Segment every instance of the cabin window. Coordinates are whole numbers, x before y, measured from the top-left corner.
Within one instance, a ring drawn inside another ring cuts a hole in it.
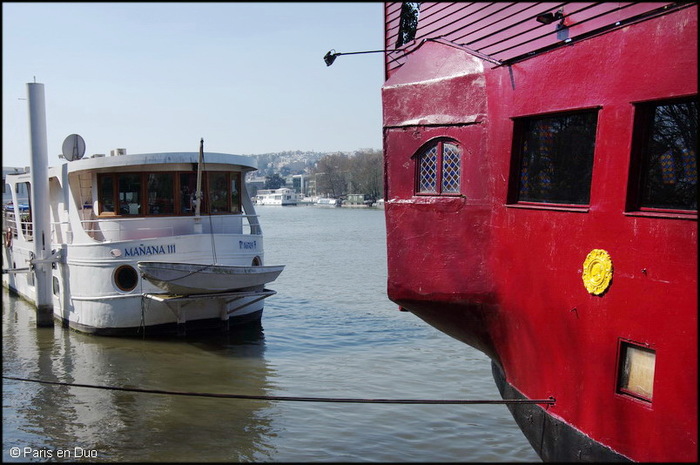
[[[194,215],[196,210],[195,195],[197,187],[197,172],[153,172],[151,173],[134,173],[102,174],[98,175],[98,198],[100,214],[155,216],[162,215]],[[201,184],[202,194],[200,214],[217,213],[241,213],[242,174],[238,172],[211,171],[202,173]]]
[[[632,173],[630,179],[638,185],[632,185],[630,190],[631,202],[630,209],[697,210],[697,144],[698,116],[697,103],[695,99],[680,100],[638,104],[635,109],[635,118]]]
[[[167,214],[172,215],[174,212],[174,197],[173,193],[174,177],[174,173],[152,173],[147,175],[147,189],[148,209],[147,214],[152,215],[158,215]]]
[[[231,183],[230,196],[231,194],[230,211],[233,213],[241,213],[241,196],[240,198],[241,190],[241,173],[231,173]]]
[[[111,175],[98,175],[98,195],[99,211],[102,213],[111,212],[115,212],[114,201],[114,177]]]
[[[227,172],[208,172],[208,184],[210,187],[206,195],[208,196],[211,213],[220,213],[229,211],[228,201],[229,201],[228,195],[229,177]]]
[[[518,186],[512,186],[512,201],[574,205],[585,205],[589,203],[597,120],[597,110],[519,119],[515,120],[515,151],[517,172],[514,177]]]
[[[180,214],[187,215],[194,215],[196,211],[197,172],[187,172],[185,173],[180,173],[180,195],[181,199],[180,206]],[[202,196],[200,204],[200,214],[209,213],[209,203],[212,196],[208,193],[209,185],[209,173],[203,171],[201,181],[201,186]]]
[[[118,188],[119,212],[122,215],[140,215],[142,210],[141,189],[141,185],[142,178],[141,174],[121,174],[117,176]]]
[[[454,140],[439,140],[432,142],[420,150],[417,156],[417,185],[416,190],[417,194],[438,195],[455,195],[460,194],[461,148]]]
[[[194,215],[196,206],[195,200],[196,192],[196,173],[189,172],[180,174],[180,213],[186,215]]]

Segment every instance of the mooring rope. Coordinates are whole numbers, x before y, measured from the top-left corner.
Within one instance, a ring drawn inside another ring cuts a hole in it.
[[[419,399],[384,399],[350,398],[307,397],[287,396],[249,395],[237,394],[190,392],[110,386],[104,386],[33,379],[8,376],[3,375],[3,379],[44,384],[107,390],[132,392],[169,395],[222,398],[253,400],[282,401],[311,402],[350,403],[415,404],[538,404],[555,405],[555,399],[551,396],[547,399],[513,399],[491,400],[441,400]]]

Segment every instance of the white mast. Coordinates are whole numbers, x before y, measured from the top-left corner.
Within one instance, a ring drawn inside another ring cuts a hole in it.
[[[33,227],[34,247],[35,256],[33,260],[36,288],[37,326],[53,326],[53,299],[51,290],[52,284],[51,242],[49,198],[48,158],[44,85],[36,82],[27,84],[29,107],[31,150],[31,211]]]

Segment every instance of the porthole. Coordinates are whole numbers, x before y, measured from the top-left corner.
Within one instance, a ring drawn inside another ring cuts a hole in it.
[[[252,262],[252,266],[260,266],[262,265],[262,261],[259,256],[255,256]]]
[[[119,289],[123,291],[128,292],[134,289],[138,283],[138,273],[132,266],[128,265],[122,265],[117,268],[114,273],[114,283]]]

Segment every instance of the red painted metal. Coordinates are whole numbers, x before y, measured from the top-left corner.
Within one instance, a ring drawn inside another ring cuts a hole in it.
[[[697,96],[697,4],[620,27],[501,67],[482,60],[456,44],[422,38],[404,49],[399,66],[387,52],[387,80],[383,88],[384,137],[389,298],[446,333],[485,352],[503,369],[507,382],[528,398],[557,398],[547,413],[615,452],[634,461],[697,461],[698,348],[697,343],[697,211],[656,215],[627,209],[635,103],[684,96]],[[564,208],[508,203],[515,117],[592,108],[599,108],[590,199],[589,205]],[[437,136],[455,138],[463,148],[461,197],[415,196],[415,163],[412,156]],[[617,392],[618,352],[622,340],[638,342],[657,351],[653,401],[648,403]],[[614,265],[614,280],[603,296],[588,294],[581,279],[583,262],[591,249],[607,249]],[[397,23],[396,5],[387,4],[387,41]],[[657,9],[664,3],[629,7],[636,14]]]

